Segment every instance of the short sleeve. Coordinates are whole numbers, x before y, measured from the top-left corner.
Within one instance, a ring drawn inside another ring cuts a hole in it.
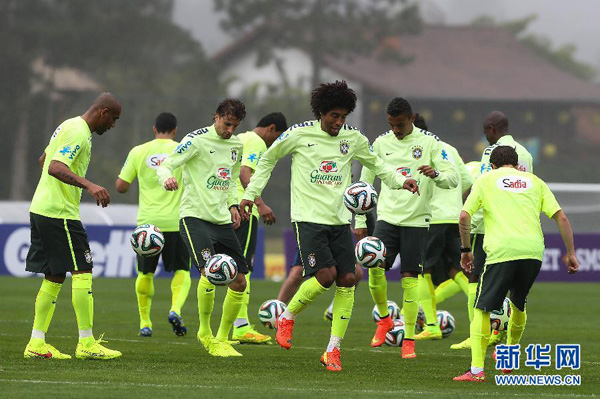
[[[90,137],[79,130],[66,126],[62,130],[56,139],[60,141],[55,153],[46,155],[51,156],[51,160],[56,160],[70,167],[85,146],[89,145]]]
[[[259,161],[263,154],[266,150],[266,146],[261,138],[257,137],[258,138],[254,140],[250,140],[244,144],[243,155],[241,166],[245,166],[248,167],[254,171],[257,167]]]
[[[134,148],[130,151],[124,164],[118,177],[128,183],[130,183],[136,178],[137,174],[137,170],[135,166],[137,164],[136,159],[137,161],[137,153]]]
[[[556,212],[560,210],[561,208],[556,199],[554,195],[549,188],[545,182],[540,179],[535,179],[540,182],[542,189],[542,197],[541,210],[548,218],[552,218]]]

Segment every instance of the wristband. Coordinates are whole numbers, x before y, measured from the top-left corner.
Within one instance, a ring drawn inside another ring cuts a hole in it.
[[[438,170],[434,170],[434,179],[438,177],[440,173],[439,172]]]
[[[461,247],[460,250],[461,253],[468,253],[472,251],[471,247],[467,247],[465,248]]]

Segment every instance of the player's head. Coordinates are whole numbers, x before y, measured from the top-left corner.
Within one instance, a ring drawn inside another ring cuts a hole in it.
[[[413,122],[414,126],[420,129],[427,130],[428,130],[428,127],[425,120],[423,116],[417,113],[414,114],[415,117]]]
[[[412,107],[406,99],[400,97],[396,97],[388,103],[387,112],[387,117],[388,123],[395,136],[400,140],[401,140],[411,133],[413,129],[413,124],[416,116],[413,114]]]
[[[100,135],[114,127],[121,114],[121,106],[117,98],[112,93],[104,92],[97,97],[84,115],[86,120],[90,124],[90,129]]]
[[[518,163],[518,155],[515,148],[508,146],[500,145],[502,146],[495,147],[490,156],[490,163],[494,169],[499,168],[504,166],[508,166],[517,167]]]
[[[333,83],[322,83],[311,92],[311,108],[316,119],[320,120],[322,130],[333,136],[337,136],[347,116],[355,109],[357,100],[355,92],[347,86],[346,81],[337,81]]]
[[[154,126],[154,134],[160,134],[175,135],[177,127],[177,118],[171,113],[166,112],[159,114],[156,118]]]
[[[260,121],[257,124],[255,130],[263,139],[269,148],[275,140],[280,136],[283,131],[287,130],[288,126],[285,116],[280,112],[273,112],[262,117]]]
[[[507,134],[509,126],[508,119],[505,114],[499,111],[493,111],[486,117],[484,121],[483,126],[484,133],[490,145],[496,144],[499,138]]]
[[[235,130],[241,122],[246,117],[246,110],[244,105],[240,100],[229,98],[220,102],[217,108],[214,116],[215,120],[215,129],[218,135],[225,139],[229,139],[233,134]]]

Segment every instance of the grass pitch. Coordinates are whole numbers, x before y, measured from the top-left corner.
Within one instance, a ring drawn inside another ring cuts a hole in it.
[[[176,337],[166,319],[170,303],[170,278],[156,278],[153,306],[153,338],[138,337],[138,318],[133,279],[98,279],[94,280],[95,314],[95,337],[104,332],[108,347],[122,351],[124,357],[111,361],[43,361],[23,359],[22,354],[31,332],[34,301],[41,282],[39,278],[20,279],[11,277],[0,277],[0,397],[5,398],[79,397],[92,398],[212,397],[227,398],[304,398],[314,396],[330,398],[401,397],[436,397],[463,398],[492,396],[514,398],[597,397],[600,392],[600,348],[598,284],[539,283],[534,286],[528,305],[529,319],[521,346],[533,343],[581,343],[582,365],[579,371],[554,369],[554,353],[551,366],[538,371],[524,366],[524,353],[518,374],[581,374],[581,386],[496,387],[490,350],[486,363],[488,382],[481,384],[455,383],[452,378],[467,369],[470,363],[470,351],[449,350],[449,346],[466,338],[468,331],[466,296],[459,294],[437,307],[449,311],[456,317],[457,327],[451,336],[440,341],[417,342],[417,360],[401,359],[399,348],[385,347],[374,349],[368,345],[376,327],[370,317],[373,304],[365,282],[357,290],[353,316],[342,349],[342,373],[327,373],[318,361],[329,339],[329,325],[322,320],[323,311],[332,299],[333,290],[321,296],[298,319],[294,333],[293,348],[287,352],[276,345],[236,346],[244,357],[222,359],[209,356],[195,338],[198,327],[195,279],[183,313],[188,329],[188,337]],[[74,312],[70,303],[71,285],[68,278],[61,293],[47,340],[62,351],[73,355],[77,341],[77,329]],[[253,281],[250,309],[251,322],[258,323],[256,313],[262,301],[276,297],[280,283]],[[219,288],[213,318],[213,332],[217,330],[225,288]],[[401,304],[401,292],[399,283],[389,283],[389,298]]]

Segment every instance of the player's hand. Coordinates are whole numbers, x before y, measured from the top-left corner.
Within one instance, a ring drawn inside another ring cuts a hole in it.
[[[420,173],[428,177],[434,179],[436,176],[436,170],[432,167],[429,165],[422,165],[417,168],[417,169]]]
[[[164,188],[169,191],[174,191],[178,190],[178,185],[177,181],[175,177],[171,177],[166,180],[164,184]]]
[[[354,231],[354,232],[356,236],[357,240],[361,240],[363,238],[367,236],[367,229],[365,228],[356,228]]]
[[[263,222],[267,225],[271,225],[277,222],[274,213],[270,207],[265,204],[260,205],[256,204],[259,214],[259,215]]]
[[[241,223],[241,217],[239,212],[236,206],[233,206],[229,208],[231,215],[231,219],[233,224],[232,226],[234,230],[238,228],[240,228],[239,227]]]
[[[252,209],[254,205],[254,202],[249,200],[243,199],[240,203],[240,213],[243,220],[248,220],[250,217],[252,213]]]
[[[566,255],[564,259],[566,266],[567,264],[568,272],[569,274],[573,274],[577,272],[579,268],[579,263],[575,254],[570,254],[572,255]]]
[[[466,253],[461,253],[461,265],[463,269],[467,272],[471,272],[473,268],[474,258],[472,252],[468,252]]]
[[[411,179],[406,179],[404,183],[402,188],[405,190],[409,191],[414,194],[415,193],[419,195],[420,195],[419,187],[415,179],[409,178]]]
[[[91,184],[87,189],[88,193],[94,197],[98,206],[107,207],[110,202],[110,196],[108,192],[105,188],[95,184]]]

